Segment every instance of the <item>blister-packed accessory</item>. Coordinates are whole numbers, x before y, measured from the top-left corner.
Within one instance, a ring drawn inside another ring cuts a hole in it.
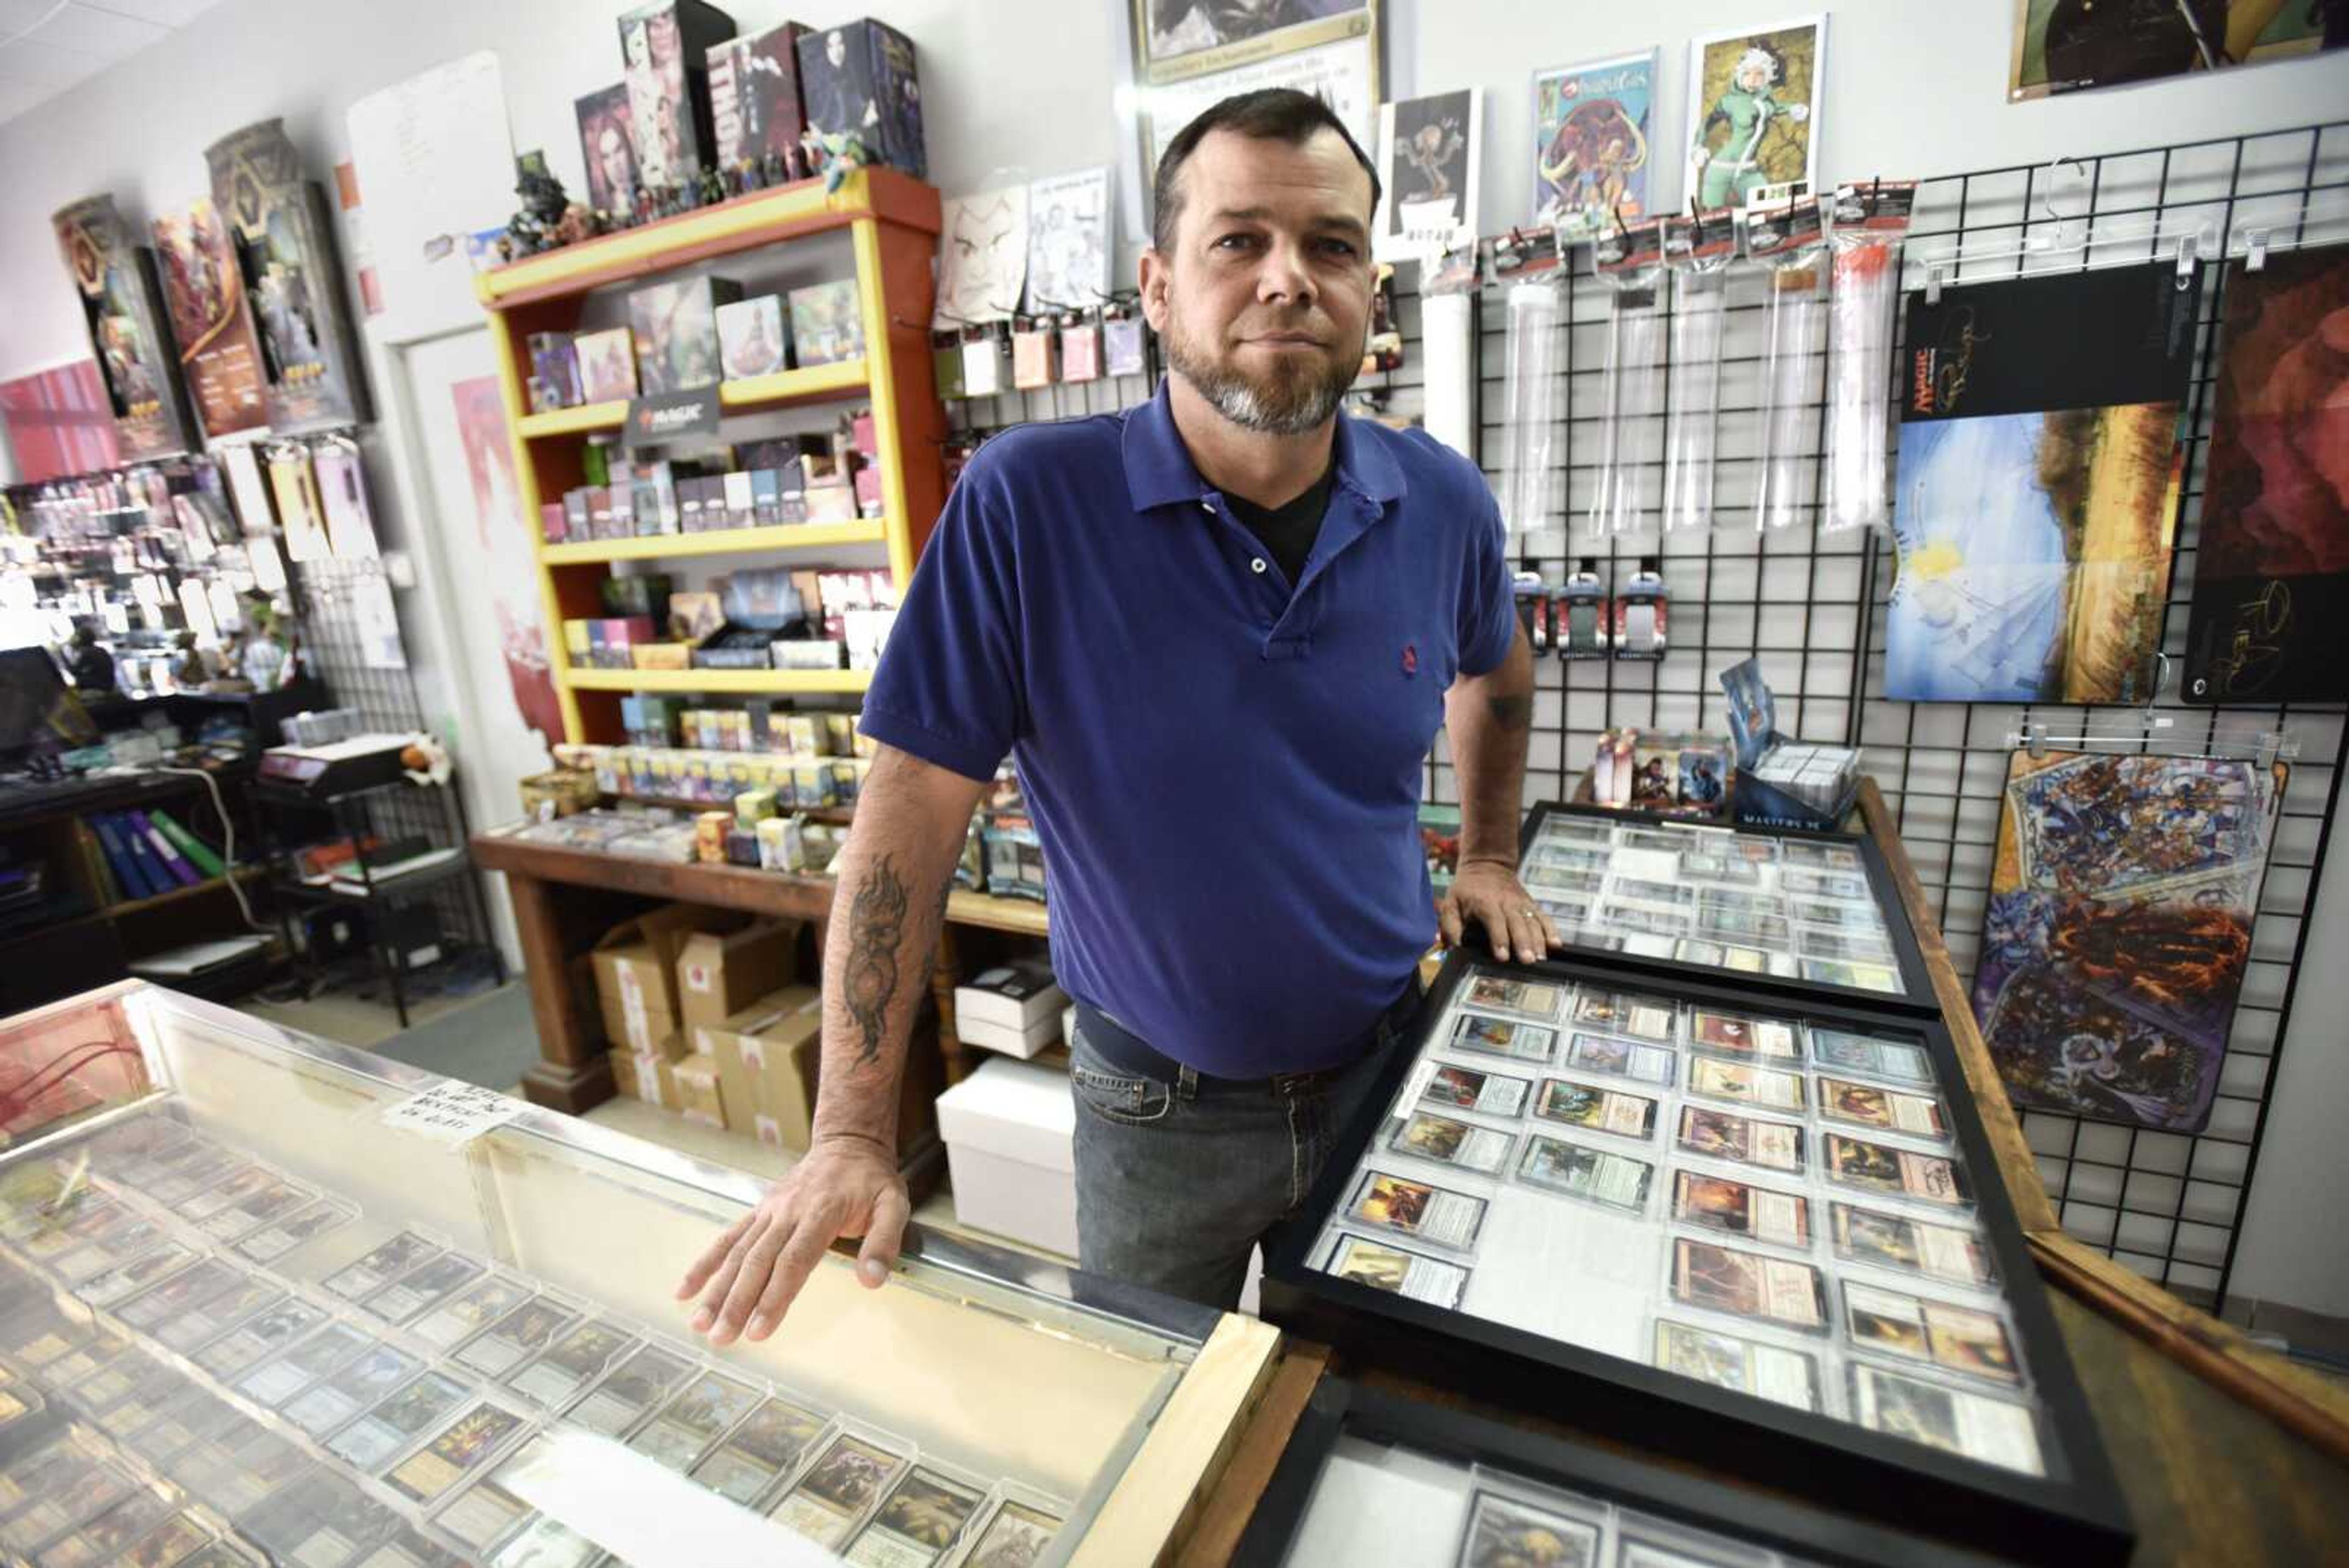
[[[1506,452],[1502,514],[1511,540],[1521,540],[1553,524],[1551,471],[1559,462],[1562,429],[1559,404],[1563,379],[1561,317],[1563,294],[1561,275],[1554,271],[1508,286],[1504,403]]]
[[[1599,453],[1587,530],[1597,536],[1629,533],[1641,526],[1648,502],[1655,415],[1661,410],[1664,275],[1660,226],[1652,222],[1614,231],[1593,243],[1598,275],[1611,290],[1607,355],[1600,387]]]
[[[1746,254],[1767,268],[1766,320],[1754,514],[1757,529],[1777,531],[1799,519],[1804,504],[1805,436],[1816,381],[1827,268],[1825,239],[1816,201],[1808,199],[1748,214]]]
[[[1823,534],[1887,524],[1892,390],[1890,367],[1899,301],[1902,244],[1913,207],[1915,183],[1873,182],[1865,186],[1845,185],[1835,194],[1830,241],[1833,257],[1826,442],[1828,472],[1820,527]]]
[[[1665,264],[1672,275],[1673,305],[1667,414],[1664,442],[1663,531],[1705,528],[1712,523],[1714,469],[1728,270],[1736,254],[1736,220],[1733,210],[1723,209],[1663,222]]]

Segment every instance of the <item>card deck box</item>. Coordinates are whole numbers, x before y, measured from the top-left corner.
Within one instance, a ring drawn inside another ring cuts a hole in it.
[[[788,368],[788,346],[781,296],[767,295],[721,305],[717,311],[721,368],[726,380],[743,379],[777,373]]]
[[[528,340],[534,374],[543,386],[552,407],[564,408],[576,405],[584,400],[576,350],[571,335],[567,333],[531,334]]]
[[[592,528],[591,493],[587,486],[580,486],[566,492],[563,498],[566,537],[585,540],[595,537]]]
[[[1815,748],[1847,765],[1821,769],[1830,787],[1802,794],[1757,775],[1757,771],[1770,771],[1769,755],[1793,742],[1775,729],[1775,699],[1760,671],[1758,659],[1749,658],[1722,673],[1720,680],[1728,696],[1729,721],[1734,745],[1738,774],[1732,797],[1735,820],[1762,826],[1834,829],[1839,826],[1857,797],[1859,777],[1856,755],[1845,748]]]
[[[797,365],[803,369],[857,358],[865,352],[859,291],[854,279],[844,279],[793,289],[789,294],[790,333]]]
[[[718,307],[740,299],[740,285],[730,280],[706,276],[664,280],[630,292],[628,308],[636,354],[639,391],[646,396],[687,390],[715,384],[721,379],[717,320]]]
[[[762,33],[712,46],[706,57],[717,166],[730,171],[744,161],[759,163],[771,155],[787,161],[800,147],[806,122],[799,85],[798,41],[808,29],[790,21]]]
[[[624,327],[579,334],[574,338],[584,397],[590,403],[629,400],[636,395],[637,387],[634,343],[630,328]]]
[[[674,579],[667,573],[651,573],[634,576],[613,576],[605,577],[599,585],[600,598],[609,614],[647,618],[655,628],[666,624],[669,618]]]
[[[809,127],[822,134],[857,134],[872,160],[926,179],[924,130],[914,45],[901,32],[869,18],[807,34],[798,40],[801,94]]]
[[[709,49],[735,36],[735,25],[725,13],[699,0],[667,0],[624,13],[617,20],[630,112],[630,126],[640,177],[649,186],[688,185],[698,173],[714,145],[706,66]]]
[[[751,526],[755,518],[753,477],[750,472],[736,470],[723,476],[722,484],[728,528],[739,528]]]
[[[799,616],[799,603],[787,572],[776,568],[737,571],[725,579],[719,597],[728,619],[725,627],[704,640],[693,656],[696,668],[770,668],[769,646],[779,631]]]
[[[569,536],[565,501],[543,503],[541,509],[543,539],[548,543],[562,543]]]

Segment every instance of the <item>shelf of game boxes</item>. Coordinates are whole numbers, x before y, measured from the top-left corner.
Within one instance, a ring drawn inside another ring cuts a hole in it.
[[[812,401],[835,400],[864,394],[869,389],[867,360],[859,358],[721,383],[719,389],[720,410],[729,414],[759,412]],[[612,400],[556,409],[526,416],[517,422],[516,432],[525,441],[618,429],[625,423],[630,404],[625,400]]]
[[[653,560],[724,554],[830,549],[886,543],[888,524],[883,518],[874,517],[833,524],[788,524],[540,545],[539,559],[548,566]]]
[[[559,681],[574,691],[674,694],[861,694],[868,688],[873,672],[868,670],[692,669],[671,670],[586,668],[561,665],[554,667]]]

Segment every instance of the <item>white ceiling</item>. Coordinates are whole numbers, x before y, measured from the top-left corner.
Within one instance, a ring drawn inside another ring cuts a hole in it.
[[[5,122],[171,35],[219,0],[0,0],[0,122]]]

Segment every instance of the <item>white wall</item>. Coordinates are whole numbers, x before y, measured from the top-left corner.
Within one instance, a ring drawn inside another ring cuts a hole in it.
[[[579,183],[573,98],[617,78],[616,3],[305,0],[229,0],[167,44],[0,128],[0,377],[88,353],[47,215],[79,196],[109,190],[134,218],[176,210],[207,187],[202,148],[231,129],[277,113],[321,177],[346,151],[343,113],[353,99],[467,52],[490,47],[500,53],[516,147],[543,147],[568,184]],[[2004,100],[2012,0],[1868,0],[1833,12],[1821,131],[1826,177],[1924,175],[2293,126],[2349,112],[2349,57],[2276,65],[2216,77],[2010,106]],[[973,188],[999,166],[1044,172],[1119,159],[1121,143],[1111,104],[1123,30],[1116,0],[761,0],[727,8],[748,28],[793,16],[816,26],[871,11],[905,30],[919,48],[933,177],[947,192]],[[1778,21],[1787,13],[1748,0],[1675,0],[1640,7],[1541,6],[1495,0],[1388,0],[1385,88],[1390,98],[1472,84],[1489,89],[1482,229],[1490,233],[1522,216],[1531,166],[1528,74],[1536,67],[1664,45],[1660,144],[1676,143],[1685,112],[1686,39],[1699,32]],[[2349,1316],[2349,1250],[2331,1244],[2338,1127],[2349,1115],[2349,1057],[2339,1020],[2349,1015],[2349,975],[2321,959],[2349,950],[2349,854],[2343,855],[2323,889],[2292,1035],[2286,1044],[2236,1288]]]

